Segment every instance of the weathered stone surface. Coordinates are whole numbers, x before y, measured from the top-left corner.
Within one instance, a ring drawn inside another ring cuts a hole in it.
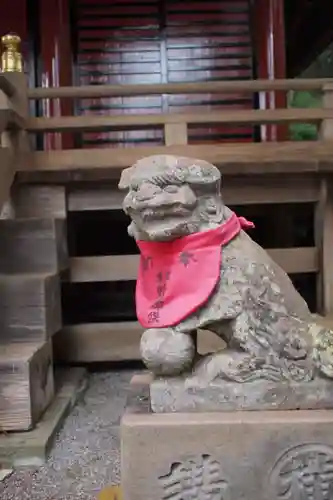
[[[248,384],[240,384],[236,382],[229,382],[217,378],[208,384],[202,384],[200,379],[192,377],[181,377],[167,378],[155,378],[150,385],[150,398],[152,410],[157,413],[180,412],[200,412],[223,411],[252,410],[286,410],[298,408],[303,409],[323,409],[333,408],[333,385],[331,380],[318,378],[307,383],[301,382],[275,382],[267,380],[256,380],[251,383],[251,391],[248,390]]]
[[[240,230],[230,242],[221,246],[221,264],[217,284],[203,304],[176,324],[160,330],[159,334],[155,335],[156,330],[148,329],[144,336],[141,350],[144,361],[156,375],[177,375],[191,365],[195,376],[206,384],[217,379],[246,384],[247,390],[252,391],[252,382],[263,379],[279,383],[289,382],[306,383],[324,376],[333,377],[333,332],[314,323],[307,306],[287,275],[244,231]],[[123,202],[124,211],[132,218],[128,231],[137,241],[168,242],[191,235],[219,228],[230,221],[233,214],[223,203],[220,190],[220,173],[218,169],[205,161],[171,156],[155,156],[144,158],[122,173],[119,188],[129,190]],[[213,331],[226,342],[228,349],[222,356],[218,353],[202,360],[198,364],[191,348],[185,348],[184,335],[193,334],[199,327]],[[144,262],[152,262],[147,245],[143,256]],[[174,259],[188,265],[179,256]],[[159,307],[164,307],[164,301],[159,301]]]
[[[149,414],[147,409],[135,408],[123,417],[121,428],[122,474],[123,497],[127,500],[155,500],[159,499],[178,500],[182,499],[201,500],[333,500],[333,411],[296,411],[209,413]]]
[[[191,368],[193,360],[195,356],[195,343],[191,335],[178,332],[171,328],[165,329],[150,329],[145,331],[141,337],[140,348],[141,357],[149,370],[165,375],[169,374],[173,375],[178,372],[179,374],[183,372],[187,369]],[[173,349],[173,345],[177,345],[177,349]]]

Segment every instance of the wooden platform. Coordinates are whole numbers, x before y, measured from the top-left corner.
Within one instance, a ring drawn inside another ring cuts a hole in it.
[[[0,433],[0,460],[1,466],[6,468],[26,466],[40,466],[44,464],[50,451],[55,437],[62,425],[66,417],[86,388],[86,371],[82,368],[77,368],[64,371],[57,374],[56,379],[57,388],[54,400],[37,425],[35,429],[27,432]]]
[[[130,166],[140,159],[152,155],[168,155],[184,156],[205,160],[219,167],[222,175],[256,175],[324,173],[333,172],[333,143],[329,141],[294,142],[237,144],[183,145],[156,146],[152,147],[89,149],[55,150],[51,153],[46,151],[36,151],[28,154],[24,163],[18,173],[18,181],[25,182],[66,183],[76,181],[102,181],[119,179],[120,171]]]
[[[102,362],[136,361],[141,359],[139,346],[143,329],[138,322],[129,321],[120,323],[95,323],[74,325],[65,327],[54,336],[54,356],[58,361],[70,363],[79,363]],[[207,330],[199,330],[198,335],[198,350],[201,354],[205,354],[220,349],[224,347],[224,343],[218,336]]]

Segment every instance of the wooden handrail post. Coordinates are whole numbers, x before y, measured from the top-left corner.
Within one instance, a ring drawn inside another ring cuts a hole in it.
[[[315,238],[318,251],[319,261],[319,270],[317,284],[317,305],[320,313],[324,315],[333,315],[333,213],[333,182],[332,177],[326,174],[320,180],[320,198],[317,204],[315,214]],[[333,141],[333,119],[327,119],[322,122],[320,130],[320,140],[327,141]],[[333,110],[333,84],[326,84],[323,89],[323,106]]]
[[[23,162],[29,149],[28,137],[25,129],[28,116],[29,103],[28,100],[28,89],[26,77],[23,71],[23,62],[21,53],[19,47],[21,41],[19,36],[15,34],[9,34],[1,37],[1,71],[12,90],[9,97],[2,93],[2,99],[3,109],[9,113],[14,113],[16,117],[16,126],[6,129],[0,136],[0,147],[4,148],[2,153],[7,159],[5,168],[0,169],[0,182],[1,186],[0,195],[0,210],[2,207],[3,203],[10,205],[11,203],[10,189],[16,172],[21,167]]]
[[[333,140],[333,119],[327,119],[322,122],[320,129],[320,139],[325,140]],[[333,83],[331,84],[326,84],[323,88],[323,107],[327,109],[333,109]]]
[[[23,60],[22,55],[20,51],[20,46],[21,40],[19,36],[13,33],[9,33],[1,38],[2,51],[1,62],[1,72],[16,72],[23,73]]]
[[[164,136],[166,146],[179,145],[186,145],[188,142],[188,138],[187,123],[167,123],[164,127]]]
[[[23,118],[28,118],[28,90],[26,77],[23,71],[23,60],[20,48],[21,39],[17,34],[9,33],[1,38],[1,71],[6,74],[6,79],[15,87],[15,92],[11,99],[12,104],[14,104],[17,111]]]

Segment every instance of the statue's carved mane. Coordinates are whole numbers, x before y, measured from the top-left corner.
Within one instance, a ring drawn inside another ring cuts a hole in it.
[[[177,158],[167,155],[162,156],[155,156],[141,159],[131,167],[124,170],[122,172],[118,187],[122,190],[129,189],[142,181],[146,180],[162,187],[172,184],[182,184],[186,183],[192,186],[208,185],[219,186],[221,177],[219,170],[214,166],[205,161],[182,157]]]

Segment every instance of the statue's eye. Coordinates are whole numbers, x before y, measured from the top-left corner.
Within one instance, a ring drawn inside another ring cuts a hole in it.
[[[168,193],[172,194],[177,193],[179,188],[178,187],[178,186],[173,185],[169,185],[165,187],[164,190],[165,191]]]

